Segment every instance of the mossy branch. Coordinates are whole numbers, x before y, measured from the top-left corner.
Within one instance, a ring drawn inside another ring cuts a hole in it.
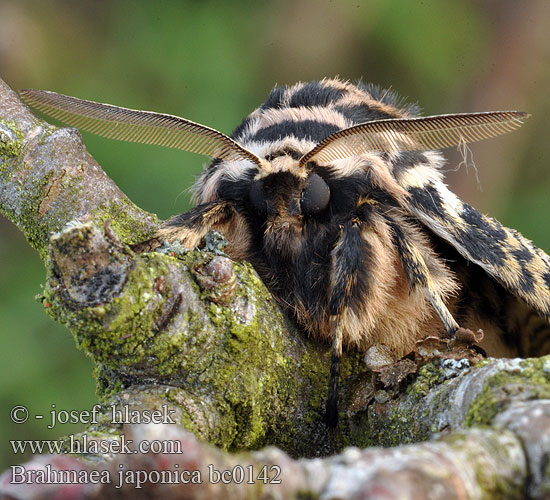
[[[158,384],[172,385],[178,396],[169,391],[165,398],[175,397],[184,409],[184,426],[200,437],[226,449],[250,448],[273,442],[296,454],[334,451],[321,417],[328,372],[327,348],[317,346],[292,329],[288,329],[282,314],[250,265],[232,262],[217,250],[187,253],[176,247],[154,252],[135,253],[130,245],[150,239],[159,221],[131,203],[87,153],[78,130],[56,128],[35,118],[4,83],[0,95],[4,151],[0,165],[1,181],[0,211],[13,221],[42,256],[48,275],[42,299],[46,313],[71,330],[78,346],[94,359],[101,401],[124,389],[140,384],[143,390],[155,390]]]
[[[433,361],[422,366],[396,365],[382,378],[369,372],[359,353],[348,353],[344,359],[340,423],[336,430],[327,429],[322,418],[328,381],[329,348],[311,341],[288,324],[250,265],[231,261],[213,245],[206,251],[185,252],[176,246],[153,252],[135,253],[133,245],[150,238],[158,224],[156,217],[139,209],[117,188],[86,151],[78,131],[53,127],[36,118],[0,79],[0,211],[19,227],[46,264],[47,282],[42,299],[46,313],[71,329],[78,346],[94,359],[102,407],[99,420],[77,439],[150,441],[160,435],[185,444],[179,455],[156,454],[116,455],[113,461],[97,450],[95,466],[70,457],[39,457],[24,466],[33,471],[49,463],[59,470],[102,470],[117,476],[121,465],[127,470],[190,470],[192,465],[204,474],[201,485],[164,484],[139,490],[146,498],[223,498],[297,497],[353,498],[381,491],[379,498],[399,498],[406,490],[411,498],[521,498],[526,491],[534,498],[543,498],[550,489],[550,476],[546,468],[550,441],[537,438],[550,432],[550,360],[492,360],[472,368],[466,361]],[[207,480],[208,463],[220,468],[279,465],[282,484],[213,484]],[[112,422],[112,408],[172,412],[175,425],[128,425]],[[121,489],[99,484],[82,486],[81,498],[119,498],[136,493],[131,483]],[[33,498],[27,484],[7,484],[14,471],[7,471],[2,478],[0,494]],[[338,453],[346,446],[397,446],[392,449],[351,450],[319,460],[289,458]],[[63,489],[59,485],[32,494],[51,499]],[[281,448],[235,455],[224,451],[257,449],[268,444]],[[433,442],[403,446],[432,438]]]

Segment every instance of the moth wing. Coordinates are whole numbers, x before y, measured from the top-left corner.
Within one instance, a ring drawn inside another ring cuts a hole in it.
[[[548,320],[550,316],[550,257],[517,231],[504,227],[496,220],[481,213],[460,199],[446,187],[441,180],[426,178],[423,184],[420,176],[412,173],[413,168],[398,181],[409,193],[407,210],[433,232],[455,248],[466,260],[476,264],[514,296],[521,299]]]

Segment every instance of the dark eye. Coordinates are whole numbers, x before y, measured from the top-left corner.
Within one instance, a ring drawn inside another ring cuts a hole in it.
[[[251,186],[249,196],[250,201],[253,207],[261,214],[266,214],[268,210],[268,201],[261,181],[254,181]]]
[[[328,186],[325,182],[319,175],[313,173],[308,176],[307,183],[302,193],[301,204],[302,212],[307,215],[315,214],[320,212],[326,208],[330,199],[330,190]]]

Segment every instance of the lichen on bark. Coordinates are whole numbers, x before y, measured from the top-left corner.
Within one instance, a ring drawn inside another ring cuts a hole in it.
[[[22,142],[24,135],[17,127],[14,121],[0,120],[0,160],[4,162],[15,159],[20,154],[22,147]]]

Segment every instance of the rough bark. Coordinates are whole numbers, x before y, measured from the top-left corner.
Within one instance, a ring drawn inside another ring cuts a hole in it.
[[[104,442],[131,438],[134,446],[157,438],[182,443],[182,454],[107,454],[88,449],[87,463],[72,456],[38,457],[24,467],[36,471],[48,464],[60,470],[106,470],[116,484],[121,466],[130,471],[201,470],[202,484],[156,484],[153,476],[140,490],[130,483],[119,489],[111,485],[73,485],[74,498],[265,498],[319,497],[324,498],[509,498],[546,498],[550,493],[550,473],[547,468],[550,445],[550,359],[484,361],[473,368],[467,359],[435,359],[422,366],[397,365],[382,376],[369,373],[359,353],[348,353],[344,359],[339,428],[327,429],[322,420],[329,372],[329,348],[309,340],[287,322],[249,264],[230,261],[211,237],[202,251],[188,252],[176,245],[154,252],[136,253],[131,246],[149,238],[158,224],[156,217],[139,209],[116,187],[86,151],[77,130],[56,128],[34,117],[0,79],[0,211],[19,227],[46,264],[47,279],[42,301],[46,312],[71,330],[78,346],[94,359],[101,405],[100,419],[76,439]],[[250,465],[256,475],[263,465],[279,465],[281,483],[225,484],[209,482],[208,463],[218,470]],[[9,469],[1,478],[0,493],[13,498],[67,498],[67,485],[10,484],[14,471]],[[146,425],[112,423],[111,407],[143,411],[172,410],[176,424]],[[389,449],[343,449],[347,446],[395,446]],[[268,444],[279,448],[250,453]],[[324,455],[323,459],[298,458]]]

